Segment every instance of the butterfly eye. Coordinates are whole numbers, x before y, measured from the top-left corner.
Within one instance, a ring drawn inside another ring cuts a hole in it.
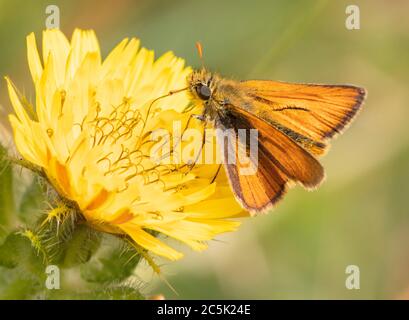
[[[200,99],[205,100],[209,100],[211,96],[212,93],[210,88],[206,85],[202,84],[200,84],[196,86],[196,91]]]

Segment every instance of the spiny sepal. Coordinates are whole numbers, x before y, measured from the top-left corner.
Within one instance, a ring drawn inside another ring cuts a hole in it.
[[[112,283],[124,280],[132,275],[135,268],[139,263],[141,256],[128,242],[119,237],[113,235],[105,234],[99,249],[89,262],[81,266],[81,275],[84,280],[93,283]]]

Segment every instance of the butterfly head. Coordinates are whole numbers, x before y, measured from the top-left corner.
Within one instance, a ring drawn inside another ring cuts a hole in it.
[[[192,72],[188,79],[190,90],[194,96],[198,98],[203,101],[207,101],[212,99],[214,93],[215,85],[214,77],[212,73],[203,68],[202,69],[196,70]]]

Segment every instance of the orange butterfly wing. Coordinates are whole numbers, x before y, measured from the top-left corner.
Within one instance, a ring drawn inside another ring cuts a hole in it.
[[[328,140],[336,134],[341,133],[346,126],[353,120],[361,106],[366,94],[363,88],[346,85],[295,84],[268,80],[252,80],[240,82],[240,89],[247,95],[249,103],[242,105],[242,108],[267,122],[288,135],[313,154],[319,155],[324,152]]]
[[[233,139],[224,142],[223,148],[225,163],[225,168],[236,197],[242,205],[252,213],[266,212],[278,201],[283,197],[290,182],[296,182],[300,183],[307,188],[317,187],[324,177],[324,170],[318,161],[309,153],[284,133],[248,112],[242,109],[235,108],[229,118],[234,125],[234,129],[245,129],[258,128],[258,152],[257,171],[251,175],[244,175],[240,174],[241,165],[236,150],[241,147],[236,148],[228,141],[237,141]],[[236,155],[236,164],[226,162],[230,153]],[[220,121],[215,123],[218,129],[226,130],[226,126]],[[238,144],[243,143],[239,139]]]

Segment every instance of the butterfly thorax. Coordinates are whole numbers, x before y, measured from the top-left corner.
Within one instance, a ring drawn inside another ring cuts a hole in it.
[[[192,93],[195,98],[201,100],[204,104],[203,115],[206,120],[212,121],[228,117],[233,100],[239,99],[242,93],[237,91],[237,82],[220,77],[218,74],[210,72],[203,68],[198,70],[193,71],[188,80],[191,93]]]

